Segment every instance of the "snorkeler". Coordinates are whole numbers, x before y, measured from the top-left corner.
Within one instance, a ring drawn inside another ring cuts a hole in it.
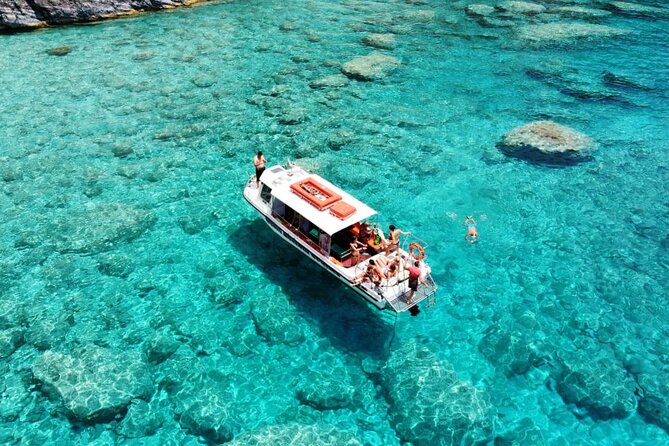
[[[476,243],[479,237],[476,227],[477,224],[473,217],[474,216],[467,216],[463,224],[463,225],[467,226],[467,233],[464,238],[471,244]]]

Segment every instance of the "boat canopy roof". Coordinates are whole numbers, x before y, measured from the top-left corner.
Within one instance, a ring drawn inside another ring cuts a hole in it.
[[[356,223],[376,215],[376,211],[346,192],[319,176],[305,171],[297,166],[287,169],[280,166],[275,166],[265,170],[260,181],[270,187],[274,197],[301,215],[326,233],[332,235]],[[295,184],[305,182],[305,180],[312,180],[318,185],[323,186],[330,192],[340,196],[342,200],[337,200],[334,204],[343,202],[355,208],[354,212],[342,219],[333,214],[331,207],[321,210],[290,187]]]

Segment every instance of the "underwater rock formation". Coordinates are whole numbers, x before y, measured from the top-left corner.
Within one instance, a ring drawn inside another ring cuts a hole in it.
[[[660,19],[669,17],[669,8],[651,6],[629,2],[619,1],[614,1],[607,4],[605,7],[609,10],[618,14],[639,17]]]
[[[46,26],[78,22],[86,22],[130,14],[142,11],[165,9],[196,3],[192,0],[37,0],[33,1],[23,0],[0,0],[0,30],[14,29],[37,28]]]
[[[303,329],[295,311],[286,298],[281,295],[276,295],[254,302],[251,308],[251,316],[256,327],[257,332],[270,344],[275,344],[282,343],[290,345],[296,345],[304,339]]]
[[[639,403],[638,411],[646,420],[659,426],[669,433],[669,373],[662,371],[659,375],[647,374],[643,374],[639,376],[638,381],[639,387],[643,390]]]
[[[390,404],[390,413],[395,430],[403,442],[409,442],[416,446],[429,446],[437,444],[485,444],[492,434],[493,418],[492,409],[486,393],[474,387],[471,383],[459,380],[450,365],[443,363],[429,348],[415,343],[406,343],[399,349],[394,351],[381,371],[381,380]]]
[[[92,205],[83,207],[57,217],[48,229],[48,233],[57,251],[63,253],[93,254],[110,250],[117,246],[118,244],[132,240],[138,237],[154,225],[156,218],[152,211],[136,208],[123,203],[109,203]]]
[[[393,34],[370,34],[364,37],[362,41],[365,45],[376,48],[390,50],[394,49],[395,45],[395,40]]]
[[[342,65],[342,72],[347,76],[353,79],[364,81],[371,81],[383,79],[395,68],[400,65],[400,61],[393,57],[379,53],[373,53],[368,55],[357,57]]]
[[[539,364],[543,359],[536,342],[532,339],[531,335],[514,328],[505,327],[499,324],[493,324],[486,331],[479,345],[479,349],[485,357],[508,377],[525,374],[533,367]]]
[[[575,40],[587,40],[620,36],[628,33],[629,31],[608,26],[595,24],[572,22],[574,23],[551,23],[521,26],[517,30],[517,36],[523,41],[534,44],[557,44],[565,42],[572,42]]]
[[[598,419],[625,418],[635,411],[637,407],[637,400],[635,396],[636,383],[627,373],[624,368],[611,363],[610,358],[604,356],[597,358],[583,351],[576,353],[562,354],[559,359],[557,386],[558,392],[566,402],[575,404],[587,410],[592,417]]]
[[[330,425],[322,423],[311,425],[306,425],[294,423],[289,424],[270,426],[242,434],[235,438],[232,442],[228,443],[229,446],[261,446],[290,445],[329,446],[333,445],[342,446],[361,446],[363,443],[356,438],[353,434]]]
[[[309,83],[309,86],[313,89],[335,88],[339,88],[347,86],[350,82],[348,78],[340,74],[335,75],[331,75],[319,78],[314,80]]]
[[[537,121],[515,128],[506,134],[498,146],[506,155],[537,162],[559,164],[563,162],[570,163],[586,160],[589,152],[594,146],[593,140],[586,135],[568,127],[549,121]]]
[[[148,398],[153,391],[153,384],[146,364],[139,352],[126,351],[121,354],[93,345],[80,348],[70,354],[47,351],[34,362],[32,369],[34,376],[42,384],[42,388],[53,399],[61,399],[67,414],[77,420],[89,422],[97,422],[109,420],[122,411],[136,398]]]
[[[498,9],[507,13],[515,15],[532,15],[539,14],[545,11],[546,7],[542,5],[534,3],[519,1],[508,0],[500,3],[496,6]]]

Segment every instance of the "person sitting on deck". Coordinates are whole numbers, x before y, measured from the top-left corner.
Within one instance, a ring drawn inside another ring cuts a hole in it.
[[[362,222],[360,226],[359,234],[359,238],[362,243],[367,243],[370,238],[372,235],[372,231],[370,230],[369,223],[365,222]]]
[[[355,237],[351,243],[350,242],[351,254],[352,264],[350,265],[354,266],[358,264],[359,262],[360,257],[361,249],[363,249],[367,246],[358,240],[358,237]]]
[[[366,282],[370,282],[377,286],[379,286],[383,277],[383,273],[379,267],[374,260],[375,259],[370,259],[366,270],[361,278],[358,283],[359,284]]]

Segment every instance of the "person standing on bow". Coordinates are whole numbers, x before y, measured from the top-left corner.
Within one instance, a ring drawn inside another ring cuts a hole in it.
[[[256,172],[256,184],[258,188],[260,183],[260,178],[265,169],[265,165],[267,161],[263,155],[262,151],[258,151],[256,155],[253,160]]]

